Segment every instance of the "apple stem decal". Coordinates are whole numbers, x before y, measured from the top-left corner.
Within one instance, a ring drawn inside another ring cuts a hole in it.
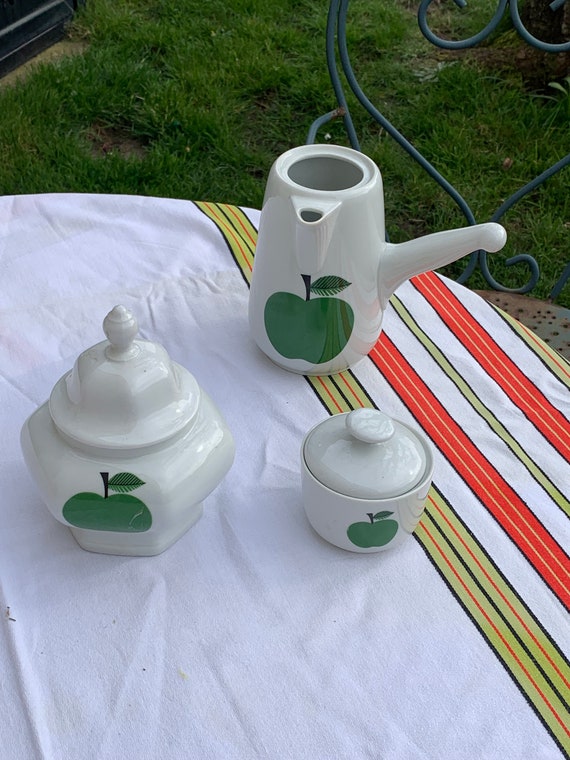
[[[104,499],[107,499],[109,494],[109,473],[107,472],[101,472],[100,474],[103,481],[104,487]]]
[[[362,548],[367,548],[383,546],[389,543],[396,535],[398,528],[398,521],[391,519],[387,519],[394,513],[390,511],[382,511],[375,514],[371,513],[366,513],[369,521],[353,523],[347,528],[347,535],[350,541],[355,545]]]
[[[68,499],[63,508],[63,517],[73,526],[85,529],[121,532],[143,532],[149,530],[152,524],[152,516],[145,504],[139,499],[128,493],[143,485],[144,481],[137,476],[126,472],[116,474],[109,479],[109,472],[99,472],[103,482],[103,496],[90,492],[81,492]],[[112,495],[108,495],[110,490],[116,492]]]
[[[305,291],[306,293],[305,300],[308,301],[310,300],[311,288],[311,276],[309,275],[302,274],[301,276],[304,282],[305,286]]]
[[[354,324],[354,312],[349,303],[335,296],[352,284],[339,276],[327,275],[319,278],[312,284],[310,275],[301,274],[305,289],[305,298],[286,292],[275,292],[267,300],[264,311],[264,319],[267,335],[274,349],[281,355],[290,359],[303,359],[313,364],[320,364],[331,360],[343,350],[351,336]],[[312,294],[319,297],[311,298]]]

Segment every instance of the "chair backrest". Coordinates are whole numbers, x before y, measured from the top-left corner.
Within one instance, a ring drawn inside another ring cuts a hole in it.
[[[477,220],[469,204],[453,185],[431,164],[377,108],[366,95],[356,77],[349,58],[346,29],[349,0],[330,0],[326,37],[326,51],[328,68],[338,107],[316,119],[309,129],[307,143],[314,143],[319,129],[333,119],[342,118],[350,144],[355,149],[360,150],[360,144],[346,98],[343,81],[353,93],[359,103],[380,126],[389,135],[399,144],[452,199],[470,225],[484,220]],[[448,50],[469,48],[479,44],[495,31],[509,9],[513,26],[526,43],[545,52],[560,53],[570,51],[570,42],[550,43],[539,40],[525,28],[519,14],[516,0],[498,0],[497,9],[492,19],[481,32],[465,40],[453,41],[443,39],[434,34],[428,25],[427,12],[433,0],[421,0],[418,10],[418,22],[423,35],[434,45]],[[477,251],[472,254],[458,281],[466,282],[478,266],[489,286],[495,290],[514,293],[529,293],[536,285],[540,276],[538,263],[532,255],[526,253],[513,256],[506,262],[508,266],[524,263],[529,269],[528,281],[518,288],[505,287],[493,277],[488,267],[486,251]],[[570,165],[570,152],[516,191],[499,206],[488,221],[499,221],[518,202],[554,175]],[[549,300],[555,301],[570,276],[570,263],[568,263],[550,292]],[[550,7],[555,10],[562,6],[565,0],[554,0]],[[454,0],[459,7],[465,4],[465,0]]]

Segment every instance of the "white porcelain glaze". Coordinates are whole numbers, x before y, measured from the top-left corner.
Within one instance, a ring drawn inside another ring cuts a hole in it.
[[[162,346],[136,339],[137,325],[131,313],[119,305],[108,314],[103,327],[109,339],[85,351],[77,360],[72,371],[59,380],[47,401],[23,425],[21,442],[24,458],[51,514],[69,527],[79,544],[87,550],[110,554],[153,555],[163,551],[186,532],[202,514],[202,502],[224,477],[234,460],[234,441],[216,406],[188,371],[170,360]]]
[[[57,429],[78,443],[112,449],[141,448],[166,440],[189,425],[196,413],[200,402],[200,390],[194,377],[185,369],[171,360],[164,348],[158,344],[136,339],[138,326],[132,314],[122,306],[116,306],[105,318],[103,326],[108,339],[83,352],[75,362],[72,372],[65,375],[56,383],[49,400],[50,413]]]
[[[398,545],[415,530],[423,512],[433,473],[433,455],[430,444],[422,435],[400,421],[392,420],[376,410],[360,410],[328,418],[311,429],[304,438],[301,450],[301,474],[303,501],[308,520],[317,533],[330,543],[347,550],[366,553],[382,551]]]
[[[422,443],[408,427],[375,409],[357,409],[345,415],[334,415],[315,427],[307,437],[304,447],[305,462],[315,478],[333,490],[359,498],[391,498],[411,490],[422,478],[426,468],[426,453]]]
[[[479,248],[492,252],[501,249],[507,240],[503,226],[491,223],[438,233],[397,245],[385,242],[384,204],[382,178],[378,167],[365,155],[346,147],[331,145],[308,145],[292,149],[278,158],[271,169],[266,186],[252,276],[249,304],[250,332],[258,345],[278,366],[304,374],[329,374],[344,370],[366,356],[378,339],[388,298],[402,282],[416,274],[443,266]]]

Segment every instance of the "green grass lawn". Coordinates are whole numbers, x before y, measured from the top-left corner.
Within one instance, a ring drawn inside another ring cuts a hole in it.
[[[219,201],[260,207],[269,166],[282,151],[305,142],[312,120],[335,107],[323,49],[328,2],[309,0],[89,0],[68,32],[71,39],[85,43],[82,54],[37,66],[26,80],[0,89],[0,192],[4,194],[51,192],[128,193]],[[349,21],[349,48],[357,75],[373,102],[457,188],[470,204],[478,221],[485,221],[510,194],[569,151],[570,94],[551,88],[552,100],[526,91],[516,69],[488,64],[481,55],[454,56],[434,49],[418,32],[414,5],[406,0],[352,0]],[[363,150],[378,163],[384,175],[387,227],[394,241],[466,223],[455,206],[394,142],[350,99]],[[534,295],[545,298],[570,257],[569,169],[564,171],[519,203],[503,220],[510,237],[507,253],[493,256],[493,272],[501,281],[515,287],[526,281],[526,269],[507,269],[502,262],[514,253],[529,252],[538,258],[543,275]],[[474,12],[439,11],[437,22],[444,31],[476,32],[487,23],[494,0],[481,0]],[[318,140],[348,144],[340,121],[319,130]],[[504,50],[514,43],[508,30],[493,45]],[[570,306],[570,283],[558,301]],[[481,281],[474,277],[468,284],[480,288]]]

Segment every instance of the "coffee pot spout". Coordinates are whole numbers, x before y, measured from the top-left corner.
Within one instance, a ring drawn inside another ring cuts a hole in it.
[[[472,252],[480,249],[490,252],[496,252],[502,249],[506,242],[507,237],[505,229],[499,224],[492,222],[430,234],[404,243],[396,244],[387,243],[381,255],[378,288],[383,309],[389,298],[404,281],[418,274],[447,265]]]
[[[338,201],[329,201],[293,196],[291,200],[294,208],[296,223],[296,240],[295,251],[300,271],[306,275],[312,275],[321,270],[325,262],[338,215],[342,204]]]

